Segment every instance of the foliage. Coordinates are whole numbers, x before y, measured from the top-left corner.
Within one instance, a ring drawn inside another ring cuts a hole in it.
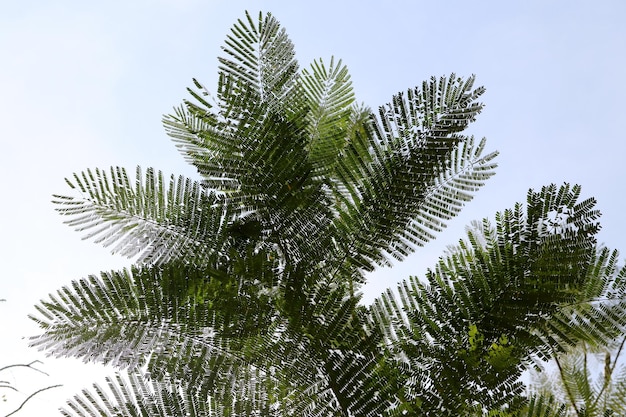
[[[484,153],[485,142],[462,133],[483,109],[477,100],[485,89],[474,87],[474,78],[441,77],[399,94],[376,112],[356,103],[346,67],[339,61],[318,61],[300,72],[291,43],[274,16],[245,14],[226,39],[215,98],[195,79],[191,97],[164,119],[165,128],[185,158],[198,169],[200,181],[165,176],[155,169],[138,170],[134,180],[121,168],[87,170],[66,180],[81,196],[55,196],[58,211],[87,238],[137,260],[132,269],[106,272],[76,281],[37,306],[35,319],[43,331],[31,344],[56,356],[73,356],[113,365],[127,371],[69,401],[65,416],[107,415],[275,416],[482,415],[562,416],[564,408],[548,397],[525,398],[519,376],[536,361],[548,358],[579,342],[606,343],[622,333],[624,325],[624,275],[596,244],[599,214],[592,199],[580,200],[580,186],[550,186],[529,193],[527,202],[497,215],[494,227],[487,220],[438,263],[423,282],[414,277],[403,282],[397,292],[387,291],[369,307],[361,304],[359,291],[369,270],[402,259],[435,236],[494,172],[496,153]]]
[[[538,372],[533,375],[535,380],[536,388],[539,392],[549,392],[556,393],[563,403],[567,405],[569,412],[576,417],[609,416],[623,415],[626,411],[626,368],[622,365],[618,366],[626,339],[622,337],[621,341],[612,345],[591,346],[585,343],[576,346],[561,355],[556,355],[554,359],[556,370],[552,372]],[[593,369],[603,369],[599,374],[594,376]]]
[[[395,354],[408,369],[404,371],[415,402],[423,408],[432,407],[434,416],[453,405],[449,415],[464,415],[476,403],[488,410],[506,406],[525,389],[519,380],[523,370],[535,360],[549,358],[581,340],[604,344],[620,334],[626,321],[623,315],[624,269],[616,275],[616,252],[609,256],[606,249],[597,253],[594,236],[599,226],[595,220],[599,213],[593,209],[593,200],[577,202],[580,187],[544,187],[540,193],[530,192],[525,215],[521,205],[496,215],[495,228],[486,220],[476,229],[468,231],[468,241],[462,241],[429,275],[427,284],[414,278],[400,286],[400,304],[390,291],[373,306],[387,318],[384,327],[394,329],[388,337],[399,352]],[[555,220],[554,213],[568,213]]]

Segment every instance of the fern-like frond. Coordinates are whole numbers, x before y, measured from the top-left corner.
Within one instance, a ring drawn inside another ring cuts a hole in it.
[[[365,308],[358,305],[359,297],[350,297],[345,284],[332,278],[329,280],[319,279],[308,291],[308,300],[301,302],[301,319],[298,323],[311,344],[311,361],[319,367],[320,378],[315,382],[316,388],[325,400],[316,402],[315,415],[331,415],[341,410],[349,415],[370,416],[381,416],[392,407],[392,382],[381,366],[384,352],[380,350],[381,335],[378,329],[374,326]]]
[[[345,206],[335,223],[337,232],[342,238],[351,263],[370,270],[377,264],[387,264],[386,253],[400,261],[420,246],[434,238],[434,233],[443,230],[445,222],[457,214],[472,195],[494,173],[496,152],[483,155],[484,141],[476,145],[471,137],[447,155],[446,166],[423,166],[422,156],[407,158],[394,154],[384,167],[377,167],[372,179],[362,187],[361,201]]]
[[[108,417],[128,417],[139,416],[162,417],[176,416],[203,417],[214,416],[216,411],[212,406],[209,398],[200,398],[196,392],[174,384],[158,383],[147,379],[145,375],[138,373],[129,373],[126,375],[116,374],[114,378],[107,378],[105,387],[95,383],[91,390],[85,389],[68,401],[66,406],[60,409],[61,415],[68,417],[91,417],[95,416]]]
[[[303,115],[270,114],[261,117],[263,106],[258,106],[257,117],[240,121],[240,126],[231,134],[228,145],[223,144],[217,135],[213,135],[213,130],[201,132],[204,141],[202,145],[209,151],[202,153],[194,153],[193,157],[207,187],[223,191],[230,205],[246,212],[260,227],[256,240],[265,244],[278,246],[284,255],[296,259],[324,259],[324,254],[319,252],[324,243],[319,236],[325,232],[332,218],[329,198],[323,190],[323,179],[313,177],[314,167],[311,162],[306,147],[308,142]],[[184,113],[180,113],[178,123],[171,119],[172,125],[179,123],[177,129],[184,132],[192,122],[181,122]],[[185,117],[201,117],[190,113]],[[188,152],[196,152],[190,147],[186,147]]]
[[[353,107],[354,95],[347,67],[339,60],[336,64],[333,57],[327,67],[322,60],[312,62],[310,70],[302,70],[302,83],[306,96],[309,110],[307,123],[309,136],[309,158],[315,167],[315,175],[327,176],[347,145],[350,138],[350,130],[352,114],[355,110]]]
[[[253,87],[258,99],[267,103],[278,102],[285,99],[285,94],[289,91],[290,83],[294,82],[298,67],[292,44],[285,31],[271,14],[260,13],[256,19],[246,11],[245,20],[239,19],[232,29],[226,40],[226,45],[223,49],[228,57],[220,58],[220,72],[227,77],[238,80],[240,84]]]
[[[203,279],[202,274],[191,275],[192,271],[181,267],[176,269],[169,267],[163,272],[157,269],[104,273],[99,277],[93,276],[74,282],[71,288],[65,287],[36,307],[39,316],[31,316],[46,333],[31,340],[33,346],[46,349],[56,356],[70,355],[119,367],[138,367],[144,365],[153,351],[161,349],[180,338],[205,339],[208,346],[212,343],[211,329],[217,324],[213,313],[204,305],[202,310],[192,303],[194,292]],[[166,279],[169,283],[166,293],[161,281]]]
[[[279,85],[289,90],[290,101],[269,104],[263,99],[265,74],[259,68],[285,65],[290,66],[291,44],[271,16],[259,17],[258,23],[247,14],[246,21],[239,21],[227,41],[216,103],[209,103],[207,90],[196,81],[195,103],[188,102],[165,121],[169,133],[203,176],[207,187],[226,192],[233,204],[250,213],[261,223],[262,234],[294,259],[315,259],[351,275],[354,269],[372,270],[376,264],[388,264],[387,255],[402,259],[420,245],[431,239],[493,173],[495,153],[483,155],[484,141],[475,146],[473,139],[458,134],[481,112],[482,104],[475,102],[485,89],[473,87],[474,77],[464,80],[453,75],[425,82],[423,86],[398,95],[369,120],[363,117],[366,112],[352,106],[354,97],[346,67],[332,60],[329,66],[317,61],[298,78]]]
[[[576,298],[562,307],[546,325],[545,333],[552,335],[555,343],[562,348],[563,342],[569,339],[580,340],[592,346],[607,346],[626,329],[626,267],[619,268],[617,264],[619,255],[617,251],[611,251],[607,248],[603,248],[595,254],[594,262],[588,267],[584,286]]]
[[[476,117],[482,111],[483,105],[476,101],[485,91],[484,87],[474,88],[475,75],[464,80],[453,73],[448,77],[433,78],[429,81],[424,81],[421,88],[417,87],[408,90],[406,94],[399,93],[393,97],[392,102],[379,108],[378,116],[375,121],[377,137],[380,142],[400,151],[408,153],[412,148],[424,146],[425,142],[435,142],[448,149],[460,138],[454,135],[465,129]],[[431,155],[431,157],[441,156],[445,158],[445,153]]]
[[[167,185],[162,174],[149,169],[144,176],[138,167],[134,184],[123,168],[111,168],[110,174],[100,170],[88,170],[66,180],[70,187],[79,191],[82,195],[78,197],[54,195],[58,212],[71,218],[65,222],[80,232],[85,232],[84,239],[91,239],[107,247],[112,247],[112,252],[129,257],[136,257],[139,263],[161,263],[173,259],[185,258],[186,262],[202,262],[203,258],[224,250],[226,224],[236,216],[236,211],[229,206],[223,197],[205,190],[196,182],[180,177],[171,176]]]
[[[210,111],[212,106],[200,96],[209,94],[207,90],[194,80],[197,87],[202,90],[198,93],[189,88],[192,95],[197,98],[200,103],[196,104],[189,102],[175,109],[174,114],[165,116],[163,122],[165,129],[187,161],[198,168],[204,179],[205,184],[208,188],[226,192],[231,192],[237,190],[239,186],[238,178],[245,175],[245,166],[242,161],[242,155],[240,151],[241,142],[233,130],[233,122],[220,119]]]
[[[276,178],[276,174],[293,167],[303,173],[302,160],[297,161],[285,156],[301,153],[306,144],[303,140],[303,120],[306,110],[304,95],[299,80],[298,67],[292,45],[285,31],[271,14],[260,14],[256,19],[246,12],[246,18],[236,23],[227,39],[223,49],[227,56],[220,58],[220,74],[216,99],[212,104],[208,92],[198,81],[194,80],[196,90],[188,89],[196,102],[185,101],[184,107],[176,110],[175,115],[166,116],[164,123],[168,132],[188,159],[196,166],[210,188],[226,191],[240,190],[245,198],[253,193],[246,185],[255,184],[258,189],[271,193],[283,192],[286,185],[298,183],[298,176],[285,174],[285,178]],[[255,206],[251,201],[244,201],[251,207]],[[277,160],[280,155],[284,160]]]
[[[617,415],[626,415],[626,367],[622,367],[618,372],[613,371],[613,373],[610,377],[610,384],[600,396],[601,401],[598,402],[599,408],[610,410]]]
[[[470,123],[483,106],[473,101],[482,93],[482,89],[472,90],[473,78],[464,81],[453,76],[449,81],[446,77],[426,83],[423,90],[411,90],[407,96],[399,95],[386,107],[381,107],[379,118],[370,124],[368,146],[349,147],[336,170],[336,177],[342,185],[336,188],[345,194],[336,224],[337,233],[344,241],[342,251],[347,252],[352,264],[371,270],[374,264],[387,264],[385,253],[399,260],[433,237],[433,232],[441,230],[447,220],[456,214],[478,188],[493,174],[495,153],[483,155],[484,141],[476,145],[473,140],[457,133]]]
[[[566,352],[557,353],[552,361],[555,369],[553,372],[545,371],[532,373],[534,381],[533,390],[540,393],[549,393],[560,399],[574,415],[582,415],[591,417],[622,415],[626,410],[626,392],[623,388],[626,384],[626,371],[620,358],[625,346],[625,339],[622,334],[621,339],[605,345],[589,345],[585,341],[569,348]]]
[[[517,414],[513,415],[517,417],[566,417],[567,415],[565,405],[559,404],[552,396],[537,396],[531,398],[528,405],[525,410]],[[497,414],[493,417],[499,417]],[[504,413],[502,417],[507,416]]]

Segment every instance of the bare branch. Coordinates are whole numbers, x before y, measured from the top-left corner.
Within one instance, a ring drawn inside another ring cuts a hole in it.
[[[26,403],[32,398],[36,395],[46,390],[62,386],[60,385],[53,385],[46,387],[40,389],[32,393],[22,402],[18,408],[7,414],[3,417],[8,417],[14,414],[23,408]],[[0,372],[11,368],[20,367],[25,367],[29,369],[34,370],[48,376],[50,375],[32,366],[37,363],[41,364],[43,362],[36,360],[26,364],[18,364],[8,365],[0,368]],[[19,392],[19,390],[11,385],[8,381],[0,381],[0,388],[5,388],[10,389],[14,391]]]
[[[7,417],[11,416],[16,413],[23,408],[24,405],[32,398],[36,395],[46,390],[62,386],[62,385],[58,384],[60,385],[55,385],[46,387],[38,390],[29,395],[21,404],[18,408],[8,414],[7,414],[3,417]]]
[[[9,368],[16,367],[26,367],[33,370],[37,371],[47,376],[50,376],[47,373],[38,369],[33,367],[32,365],[36,363],[42,364],[42,362],[38,360],[36,360],[28,364],[16,364],[10,365],[0,368],[0,372],[1,372]]]

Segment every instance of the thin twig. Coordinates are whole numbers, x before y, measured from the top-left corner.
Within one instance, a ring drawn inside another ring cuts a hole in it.
[[[21,410],[26,403],[32,398],[36,395],[46,390],[62,386],[62,385],[58,384],[60,385],[55,385],[46,387],[38,390],[28,396],[21,404],[18,408],[8,414],[7,414],[3,417],[9,417],[14,414]]]
[[[28,364],[16,364],[10,365],[0,368],[0,372],[1,372],[9,368],[16,367],[26,367],[39,372],[47,376],[50,376],[47,373],[38,369],[33,367],[32,365],[36,363],[42,364],[42,362],[38,360],[36,360]]]

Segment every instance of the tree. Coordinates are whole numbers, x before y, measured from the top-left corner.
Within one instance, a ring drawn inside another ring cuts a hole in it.
[[[37,306],[36,319],[44,333],[32,339],[32,345],[58,356],[69,355],[113,365],[125,370],[94,391],[85,391],[70,401],[63,415],[192,415],[369,416],[380,415],[549,415],[560,410],[552,399],[524,397],[519,375],[534,360],[547,358],[578,341],[607,342],[623,331],[623,271],[606,273],[594,239],[599,227],[593,199],[579,201],[580,187],[566,185],[529,192],[528,203],[500,213],[493,228],[487,221],[430,271],[425,284],[414,277],[404,282],[396,295],[390,290],[369,307],[359,302],[366,273],[394,258],[399,261],[435,236],[494,172],[496,152],[484,154],[485,142],[462,133],[483,109],[477,100],[485,89],[474,87],[474,78],[441,77],[399,94],[376,112],[356,103],[347,70],[341,61],[317,62],[299,72],[291,42],[273,15],[245,16],[226,39],[215,98],[195,79],[190,99],[164,119],[165,128],[187,160],[197,168],[201,181],[164,176],[161,172],[137,169],[135,181],[121,168],[87,170],[66,180],[81,196],[55,196],[58,211],[70,219],[66,222],[97,242],[137,261],[131,270],[104,272],[75,282]]]

